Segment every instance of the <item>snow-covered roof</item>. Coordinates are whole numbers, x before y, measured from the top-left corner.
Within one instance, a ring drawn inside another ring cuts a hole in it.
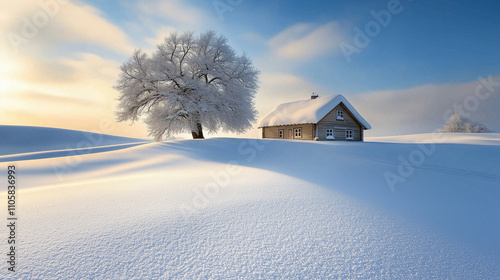
[[[344,96],[340,95],[334,96],[322,96],[312,99],[298,101],[282,104],[278,106],[261,120],[259,124],[259,128],[263,127],[284,125],[317,123],[339,104],[342,103],[365,129],[371,129],[370,125],[354,108],[347,100]]]

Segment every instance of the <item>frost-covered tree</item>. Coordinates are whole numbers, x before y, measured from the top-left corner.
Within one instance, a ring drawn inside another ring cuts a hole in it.
[[[242,133],[251,127],[256,118],[254,99],[258,86],[259,71],[254,68],[251,61],[245,54],[238,56],[229,45],[226,38],[211,31],[196,36],[190,32],[179,35],[172,32],[151,56],[137,49],[131,58],[121,66],[121,72],[115,88],[120,92],[119,105],[116,113],[119,121],[137,121],[142,115],[149,129],[149,133],[158,141],[180,133],[191,133],[194,138],[204,138],[203,131],[213,132],[220,131]]]
[[[482,124],[476,122],[472,122],[457,113],[455,113],[449,117],[448,121],[444,127],[439,131],[446,133],[486,133],[491,131]]]

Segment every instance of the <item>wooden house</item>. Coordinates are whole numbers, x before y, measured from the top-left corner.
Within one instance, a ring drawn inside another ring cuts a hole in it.
[[[261,120],[258,127],[262,129],[262,138],[290,139],[305,140],[336,141],[363,141],[364,137],[364,130],[371,129],[370,125],[342,95],[319,97],[314,92],[310,99],[281,104]]]

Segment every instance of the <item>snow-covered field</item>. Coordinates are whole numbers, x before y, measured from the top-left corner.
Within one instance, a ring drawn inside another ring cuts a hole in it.
[[[364,143],[344,142],[333,143],[221,138],[158,143],[70,131],[41,128],[0,126],[0,166],[7,182],[7,166],[13,164],[17,170],[17,199],[16,274],[7,270],[7,240],[3,238],[0,279],[148,279],[163,278],[186,279],[208,278],[243,279],[276,278],[318,279],[500,279],[500,134],[468,135],[447,135],[446,139],[429,140],[430,134],[385,138],[373,138]],[[4,187],[0,196],[1,218],[7,223],[7,198]],[[2,235],[9,235],[5,226]]]

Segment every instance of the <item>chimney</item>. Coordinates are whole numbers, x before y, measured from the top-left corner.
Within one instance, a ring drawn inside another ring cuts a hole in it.
[[[311,95],[311,99],[316,99],[318,96],[319,95],[313,92]]]

